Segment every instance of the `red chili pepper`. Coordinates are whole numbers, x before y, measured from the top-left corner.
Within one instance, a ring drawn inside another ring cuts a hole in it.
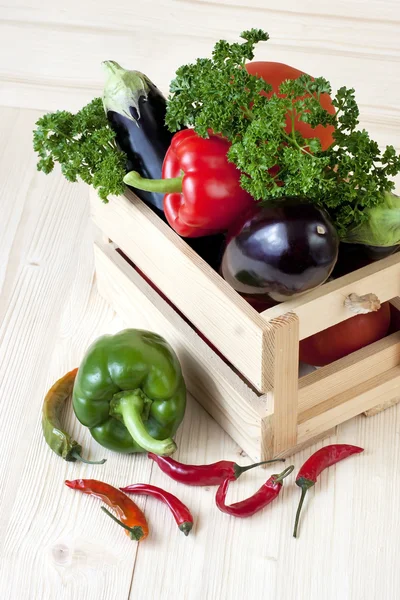
[[[138,541],[146,538],[149,532],[147,522],[144,514],[138,506],[126,495],[118,489],[108,484],[101,481],[90,479],[79,479],[71,481],[64,481],[68,487],[96,497],[101,499],[117,513],[121,520],[118,519],[103,507],[101,507],[104,512],[125,529],[130,538]]]
[[[296,483],[302,490],[300,499],[296,515],[293,536],[297,537],[298,526],[301,509],[308,489],[315,485],[318,477],[323,470],[354,454],[363,452],[363,448],[352,445],[344,444],[335,444],[326,446],[317,451],[311,456],[307,460],[300,469],[296,478]]]
[[[212,135],[207,139],[200,137],[193,129],[186,129],[175,134],[163,162],[162,180],[146,180],[133,170],[124,177],[124,182],[138,189],[164,193],[164,211],[169,224],[182,237],[199,237],[226,231],[242,213],[254,205],[255,201],[240,185],[240,172],[234,164],[229,162],[226,156],[231,144],[220,136]]]
[[[216,506],[223,512],[238,517],[247,517],[251,516],[272,502],[280,494],[283,479],[289,475],[294,470],[294,466],[292,465],[285,469],[282,473],[272,475],[255,494],[246,499],[231,505],[226,505],[225,502],[227,492],[231,478],[227,478],[219,487],[216,494]]]
[[[169,507],[180,530],[187,536],[191,530],[193,525],[193,518],[189,509],[185,506],[181,500],[171,493],[160,488],[149,484],[141,484],[139,483],[120,488],[123,492],[144,495],[149,495],[160,500]]]
[[[148,453],[148,457],[155,461],[163,472],[176,481],[182,483],[195,486],[208,486],[219,485],[227,478],[236,479],[244,472],[258,466],[275,462],[285,462],[285,459],[275,459],[256,463],[243,467],[232,461],[220,461],[206,465],[193,465],[181,463],[169,457]]]

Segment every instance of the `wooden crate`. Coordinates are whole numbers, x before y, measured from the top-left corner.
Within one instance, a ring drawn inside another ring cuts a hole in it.
[[[298,371],[299,340],[352,316],[343,304],[346,296],[353,292],[361,295],[374,291],[382,302],[389,300],[400,310],[400,254],[394,255],[326,284],[303,296],[258,313],[242,298],[177,235],[131,192],[125,196],[114,198],[106,205],[92,192],[91,211],[96,231],[95,254],[98,289],[129,326],[149,328],[165,336],[175,348],[182,364],[189,390],[213,417],[254,460],[287,455],[331,431],[333,427],[361,413],[376,412],[400,400],[400,331],[332,364],[299,378]],[[204,342],[205,337],[215,348]]]

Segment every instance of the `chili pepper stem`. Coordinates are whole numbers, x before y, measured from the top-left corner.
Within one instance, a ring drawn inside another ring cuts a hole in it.
[[[149,179],[143,178],[137,171],[131,171],[126,174],[123,180],[125,184],[138,189],[151,192],[168,193],[182,193],[182,182],[183,176],[174,178],[158,179]]]
[[[142,390],[138,390],[126,391],[115,394],[110,405],[110,414],[122,420],[134,440],[145,450],[160,455],[171,455],[176,449],[176,444],[170,437],[163,440],[157,440],[150,435],[144,426],[142,414],[144,413],[144,420],[148,415],[152,401],[144,394]]]
[[[287,476],[291,474],[294,469],[294,465],[291,465],[288,467],[278,475],[274,476],[274,482],[277,483],[281,483]]]
[[[193,523],[187,521],[179,525],[179,529],[183,532],[185,536],[188,536],[192,528],[193,524]]]
[[[241,466],[237,464],[234,465],[234,474],[236,479],[243,473],[246,471],[265,464],[268,464],[276,462],[285,462],[285,459],[281,458],[279,460],[279,458],[260,462],[245,466]]]
[[[133,540],[140,541],[144,534],[143,535],[143,530],[141,526],[130,527],[125,524],[116,517],[109,511],[105,507],[101,507],[101,511],[102,510],[111,518],[122,527],[127,530],[130,534],[130,538]]]
[[[297,538],[297,535],[300,515],[306,494],[309,488],[316,484],[315,482],[305,479],[301,479],[295,482],[302,490],[300,499],[296,514],[293,535],[293,537]]]
[[[108,459],[103,459],[99,461],[92,461],[85,459],[81,456],[77,450],[73,450],[70,454],[70,456],[76,460],[81,462],[85,464],[98,465],[104,464],[107,460]]]

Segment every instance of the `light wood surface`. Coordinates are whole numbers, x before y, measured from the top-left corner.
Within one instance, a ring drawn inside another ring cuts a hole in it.
[[[398,558],[400,527],[397,502],[400,495],[400,407],[394,407],[369,419],[360,416],[341,426],[323,444],[337,442],[356,443],[366,448],[364,453],[326,471],[308,496],[298,541],[290,537],[299,491],[291,478],[277,502],[249,520],[236,520],[218,512],[214,505],[214,489],[188,488],[170,481],[143,457],[127,457],[105,451],[94,443],[87,432],[68,414],[66,419],[74,436],[82,442],[86,455],[94,459],[108,458],[106,465],[94,467],[67,463],[49,451],[41,435],[40,412],[43,396],[55,379],[78,363],[88,344],[101,333],[117,331],[124,326],[96,291],[87,188],[64,182],[57,171],[49,177],[36,173],[30,146],[30,133],[38,112],[0,109],[1,245],[0,280],[1,284],[0,375],[1,394],[0,445],[0,582],[2,597],[12,600],[94,599],[99,600],[180,600],[264,598],[307,600],[397,600],[400,581]],[[99,510],[100,503],[64,487],[63,481],[79,477],[96,477],[117,485],[142,481],[164,486],[181,497],[190,507],[196,519],[195,530],[185,539],[164,507],[149,499],[138,498],[151,524],[152,534],[141,546],[131,541]],[[188,410],[178,436],[178,460],[202,464],[224,458],[246,464],[248,459],[202,408],[189,397]],[[272,470],[247,472],[230,490],[228,499],[234,501],[253,493]],[[291,458],[297,469],[313,450],[321,446],[321,442]]]
[[[0,108],[0,407],[0,597],[11,600],[259,600],[399,600],[400,405],[367,419],[361,416],[335,428],[330,438],[296,454],[292,459],[297,469],[312,451],[328,443],[354,443],[365,447],[364,453],[328,470],[308,494],[298,541],[290,537],[299,494],[293,476],[276,503],[251,519],[236,520],[216,511],[213,488],[191,489],[172,482],[143,457],[125,457],[102,450],[68,412],[66,422],[91,459],[109,458],[104,466],[95,467],[66,463],[52,453],[43,442],[40,424],[41,401],[49,386],[67,370],[77,365],[89,343],[98,336],[125,326],[99,295],[95,276],[87,187],[65,183],[58,171],[48,177],[36,173],[30,134],[39,113],[31,110],[77,109],[101,93],[103,79],[100,64],[103,59],[117,59],[124,67],[143,70],[166,93],[176,67],[199,56],[208,56],[215,41],[222,36],[234,41],[239,31],[256,26],[269,30],[272,40],[257,51],[256,58],[285,62],[312,74],[328,76],[335,88],[354,85],[361,110],[361,122],[381,144],[391,143],[400,148],[400,83],[398,34],[400,13],[399,0],[283,1],[279,3],[262,0],[145,0],[141,2],[78,0],[14,0],[0,5],[0,106],[22,109]],[[150,520],[151,535],[141,546],[129,540],[100,510],[98,501],[65,488],[63,481],[79,477],[97,477],[116,485],[142,481],[166,487],[189,505],[197,521],[193,532],[185,539],[164,507],[149,499],[137,498]],[[179,461],[203,463],[226,458],[245,464],[248,460],[237,445],[191,397],[183,425],[177,435]],[[228,500],[236,501],[250,494],[264,482],[271,469],[248,472],[230,490]],[[396,394],[400,385],[386,380],[378,384]],[[382,349],[389,362],[393,359],[392,349]]]

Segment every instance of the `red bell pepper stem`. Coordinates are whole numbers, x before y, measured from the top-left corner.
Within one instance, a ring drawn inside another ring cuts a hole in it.
[[[323,470],[354,454],[363,452],[363,448],[352,445],[344,444],[335,444],[326,446],[317,451],[311,456],[307,460],[300,469],[296,478],[296,483],[302,490],[300,499],[296,514],[293,537],[297,537],[299,518],[306,494],[309,488],[315,485],[318,477]]]
[[[166,193],[182,193],[182,184],[183,176],[179,177],[162,179],[149,179],[143,178],[137,171],[131,171],[126,174],[123,180],[125,184],[138,189],[151,192]]]
[[[127,530],[127,534],[130,538],[138,541],[147,538],[149,530],[147,522],[144,514],[138,506],[125,494],[121,490],[101,481],[89,479],[79,479],[71,481],[65,481],[65,485],[72,489],[78,490],[86,494],[94,496],[102,500],[117,513],[121,520],[121,522],[106,511],[112,518]]]
[[[224,232],[228,230],[241,214],[254,206],[255,201],[240,185],[241,174],[235,165],[228,160],[227,155],[231,144],[218,135],[211,135],[207,138],[202,138],[192,129],[183,129],[174,135],[163,161],[162,172],[162,179],[154,180],[143,179],[135,172],[127,173],[123,181],[134,188],[159,193],[164,193],[163,206],[165,216],[168,223],[181,237],[200,237]]]
[[[181,500],[171,493],[160,488],[149,484],[141,484],[139,483],[120,488],[122,492],[143,495],[149,495],[160,500],[168,506],[180,530],[187,536],[191,530],[193,525],[193,518],[189,509],[185,506]]]
[[[246,499],[231,505],[226,505],[225,501],[228,488],[232,478],[227,478],[219,487],[216,494],[216,504],[220,511],[231,515],[242,518],[251,516],[265,507],[273,501],[279,494],[282,488],[283,479],[289,475],[294,470],[294,466],[292,465],[285,469],[282,473],[273,475],[261,487],[256,493]]]
[[[155,461],[162,471],[175,481],[189,485],[200,486],[206,486],[219,485],[227,478],[237,479],[243,472],[261,465],[277,462],[285,462],[285,459],[274,459],[260,462],[245,466],[241,466],[232,461],[220,461],[206,465],[193,465],[181,463],[169,457],[160,456],[153,453],[148,453],[148,457]]]

